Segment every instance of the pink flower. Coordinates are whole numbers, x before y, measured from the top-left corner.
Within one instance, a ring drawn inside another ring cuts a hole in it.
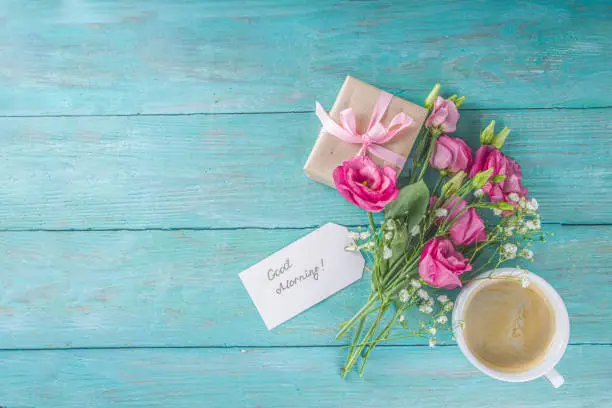
[[[427,127],[432,127],[438,128],[444,132],[454,132],[456,129],[456,125],[460,117],[460,115],[456,106],[453,101],[447,100],[438,96],[435,101],[433,109],[430,115],[427,119],[426,124]]]
[[[446,209],[449,214],[445,217],[439,218],[434,223],[439,224],[444,220],[449,220],[452,224],[449,230],[451,238],[456,245],[469,245],[476,242],[481,242],[487,239],[484,222],[474,208],[470,208],[465,211],[463,211],[467,205],[466,201],[457,196],[453,198],[445,200],[440,207]],[[435,196],[430,196],[430,209],[434,206],[439,198]]]
[[[440,223],[443,219],[453,219],[467,206],[467,202],[456,195],[453,199],[447,199],[441,204],[440,208],[446,209],[449,214],[447,216],[436,221],[436,223]],[[430,196],[430,209],[438,202],[438,197],[434,196]],[[457,200],[461,200],[458,202],[457,204]]]
[[[477,173],[493,167],[493,176],[501,174],[505,174],[506,165],[505,156],[499,149],[489,145],[483,145],[477,150],[474,162],[469,174],[471,179]]]
[[[451,289],[462,285],[458,276],[473,269],[467,258],[455,249],[451,241],[446,238],[433,238],[425,244],[423,251],[420,258],[419,269],[419,275],[425,282],[431,286],[440,288]]]
[[[506,179],[502,183],[502,190],[506,198],[510,193],[515,193],[525,198],[529,190],[522,185],[522,173],[520,165],[515,161],[509,157],[506,156]]]
[[[344,162],[334,170],[333,177],[336,188],[345,199],[367,211],[374,212],[378,212],[382,210],[387,203],[396,199],[399,193],[396,183],[397,172],[391,166],[379,167],[369,156],[356,156]]]
[[[520,166],[512,159],[506,156],[498,149],[489,145],[483,145],[477,150],[473,166],[468,176],[472,177],[479,172],[493,168],[492,176],[501,175],[505,175],[506,179],[498,183],[488,182],[483,188],[483,190],[493,202],[497,202],[501,201],[512,202],[509,198],[510,193],[515,193],[521,196],[526,196],[528,190],[522,184],[522,174]]]
[[[457,245],[471,245],[472,243],[485,241],[487,237],[484,223],[474,208],[470,208],[458,217],[453,223],[449,231],[452,241]]]
[[[442,135],[437,140],[431,157],[429,162],[431,167],[441,170],[445,170],[453,174],[454,174],[460,171],[468,171],[472,163],[472,151],[462,139],[458,138],[453,138],[446,135]]]

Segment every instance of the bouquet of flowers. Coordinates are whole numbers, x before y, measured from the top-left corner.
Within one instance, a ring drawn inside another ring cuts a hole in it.
[[[436,345],[436,333],[441,330],[450,330],[449,317],[454,305],[445,292],[463,285],[481,271],[494,268],[504,262],[519,257],[532,261],[534,253],[528,248],[534,238],[541,238],[537,200],[527,198],[527,189],[523,186],[521,168],[518,163],[500,151],[511,130],[505,127],[496,134],[494,121],[480,133],[480,146],[474,154],[464,140],[448,135],[455,131],[460,115],[458,110],[465,98],[454,95],[445,100],[439,96],[440,87],[437,83],[425,101],[425,107],[430,112],[419,135],[407,185],[400,189],[396,184],[397,172],[391,166],[379,167],[364,151],[336,168],[333,177],[336,188],[345,199],[368,212],[370,226],[351,233],[351,243],[345,249],[364,253],[371,273],[371,291],[362,308],[351,318],[342,324],[337,339],[343,338],[352,331],[353,337],[343,372],[343,378],[360,361],[362,375],[369,356],[379,343],[414,336],[427,338],[431,347]],[[437,180],[429,187],[423,178],[429,168],[435,170]],[[404,316],[411,309],[419,309],[415,324],[408,324]],[[379,223],[375,222],[373,213],[384,211],[385,220]],[[524,276],[523,286],[530,284]]]

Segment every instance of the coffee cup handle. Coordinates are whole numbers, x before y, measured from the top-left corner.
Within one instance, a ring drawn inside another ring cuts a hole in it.
[[[553,368],[548,372],[543,376],[550,382],[550,383],[554,388],[558,388],[562,385],[564,384],[564,377],[558,372]]]

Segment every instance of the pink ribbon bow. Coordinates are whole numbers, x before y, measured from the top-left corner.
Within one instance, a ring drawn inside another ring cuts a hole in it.
[[[397,134],[404,129],[412,124],[413,120],[410,116],[402,112],[398,113],[391,121],[386,129],[380,122],[390,103],[393,96],[386,92],[382,91],[372,113],[371,119],[366,131],[362,135],[357,132],[355,115],[351,107],[340,112],[339,117],[339,124],[335,122],[318,102],[316,102],[316,114],[320,120],[325,131],[338,138],[346,142],[354,144],[363,144],[357,155],[363,155],[367,151],[380,158],[400,168],[404,166],[406,159],[400,155],[380,145],[389,141]]]

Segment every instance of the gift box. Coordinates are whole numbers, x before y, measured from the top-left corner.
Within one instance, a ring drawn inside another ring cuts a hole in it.
[[[329,114],[317,103],[317,115],[324,125],[304,167],[305,172],[311,179],[334,187],[332,175],[334,169],[345,161],[359,154],[367,154],[379,165],[392,165],[399,173],[414,144],[428,112],[425,108],[392,95],[348,75]]]

